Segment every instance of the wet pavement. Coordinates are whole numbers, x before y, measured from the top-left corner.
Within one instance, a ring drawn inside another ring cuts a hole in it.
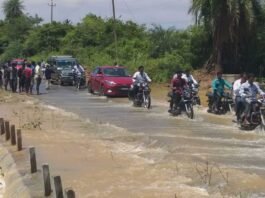
[[[151,153],[143,154],[145,158],[152,160],[170,160],[175,159],[187,161],[200,162],[209,161],[217,164],[222,167],[239,169],[249,173],[255,173],[265,177],[265,137],[257,130],[253,132],[246,132],[240,131],[236,125],[231,122],[232,116],[230,115],[220,116],[210,115],[201,109],[195,109],[195,119],[191,120],[185,117],[185,115],[178,117],[171,117],[167,112],[167,106],[154,102],[152,110],[148,110],[141,108],[134,108],[127,98],[109,98],[88,94],[86,90],[77,91],[72,87],[53,86],[49,92],[36,97],[45,103],[75,113],[85,120],[89,120],[94,123],[107,124],[111,127],[117,127],[117,131],[121,128],[140,136],[139,141],[142,145],[149,148],[162,149],[164,153]],[[123,142],[132,140],[125,135],[118,138]]]

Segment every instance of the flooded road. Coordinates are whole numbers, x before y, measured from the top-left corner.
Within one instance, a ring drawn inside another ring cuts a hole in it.
[[[265,176],[265,138],[262,134],[258,134],[254,132],[244,132],[239,130],[236,125],[231,122],[232,116],[220,116],[208,115],[201,110],[195,110],[195,120],[190,120],[184,116],[178,117],[170,117],[167,111],[167,106],[153,104],[153,108],[150,110],[132,107],[132,104],[125,98],[110,98],[100,97],[88,94],[85,90],[77,92],[71,87],[59,87],[55,86],[48,94],[42,94],[39,98],[46,103],[61,108],[79,115],[82,119],[97,123],[109,125],[111,127],[117,127],[117,130],[124,129],[139,136],[138,140],[139,144],[150,149],[150,152],[141,154],[150,160],[169,160],[176,159],[184,161],[200,162],[209,161],[217,164],[222,167],[239,169],[249,173],[254,173]],[[131,138],[127,138],[125,134],[115,138],[116,141],[127,142],[132,142]],[[151,152],[152,149],[159,149],[161,152]],[[112,134],[108,134],[108,138],[112,137]]]

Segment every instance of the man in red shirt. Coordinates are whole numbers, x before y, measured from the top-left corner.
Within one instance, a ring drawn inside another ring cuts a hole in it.
[[[170,106],[169,113],[173,112],[172,111],[173,105],[175,101],[178,105],[179,104],[185,85],[186,87],[186,82],[182,77],[182,72],[180,71],[178,71],[176,77],[173,77],[172,81],[171,79],[171,87],[172,91],[171,95]]]
[[[26,68],[24,69],[23,73],[25,77],[25,85],[26,93],[28,94],[30,90],[31,84],[32,70],[30,67],[30,64],[27,64]]]

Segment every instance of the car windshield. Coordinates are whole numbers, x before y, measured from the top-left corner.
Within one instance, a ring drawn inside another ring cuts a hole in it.
[[[106,76],[121,77],[128,77],[129,75],[128,71],[124,68],[105,68],[104,67],[103,72]]]
[[[21,65],[25,62],[20,61],[17,61],[17,65]]]
[[[75,64],[75,62],[73,61],[64,60],[60,61],[57,61],[57,67],[60,67],[66,69],[72,69],[72,68]]]

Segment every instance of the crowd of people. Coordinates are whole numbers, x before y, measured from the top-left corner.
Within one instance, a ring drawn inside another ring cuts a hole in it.
[[[34,90],[38,96],[40,93],[40,85],[44,76],[46,80],[46,89],[50,89],[51,83],[51,76],[53,72],[49,65],[42,62],[35,63],[34,61],[30,62],[24,62],[21,67],[17,67],[16,63],[12,63],[9,61],[0,68],[0,87],[6,90],[10,90],[14,93],[18,92],[20,93],[24,92],[32,95]],[[233,98],[235,105],[235,109],[237,121],[242,120],[242,111],[244,114],[244,121],[247,125],[250,114],[251,106],[252,101],[257,99],[258,93],[265,98],[265,92],[262,91],[257,82],[253,82],[255,78],[254,74],[250,74],[242,73],[239,79],[232,84],[222,78],[222,72],[217,72],[216,77],[212,82],[212,86],[215,111],[217,111],[221,100],[224,95],[224,91],[225,87],[229,89],[233,92]],[[184,72],[177,71],[171,81],[171,90],[170,97],[172,98],[170,101],[169,112],[172,112],[173,102],[174,101],[180,102],[184,89],[188,87],[192,88],[199,85],[188,69]],[[140,66],[137,71],[133,76],[133,87],[131,91],[131,98],[137,93],[137,83],[142,82],[150,83],[151,81],[150,77],[144,71],[144,67]],[[73,67],[73,72],[77,78],[84,72],[83,67],[78,64]]]
[[[40,93],[40,86],[43,78],[45,77],[46,81],[46,89],[50,89],[50,85],[51,75],[53,71],[51,70],[49,65],[47,64],[44,65],[42,62],[35,63],[34,61],[30,62],[26,62],[22,63],[22,65],[18,67],[16,63],[14,62],[9,61],[0,67],[0,87],[5,89],[6,91],[9,90],[16,94],[16,92],[20,93],[24,92],[28,94],[33,94],[34,90],[38,96]],[[42,69],[45,68],[45,71]]]

